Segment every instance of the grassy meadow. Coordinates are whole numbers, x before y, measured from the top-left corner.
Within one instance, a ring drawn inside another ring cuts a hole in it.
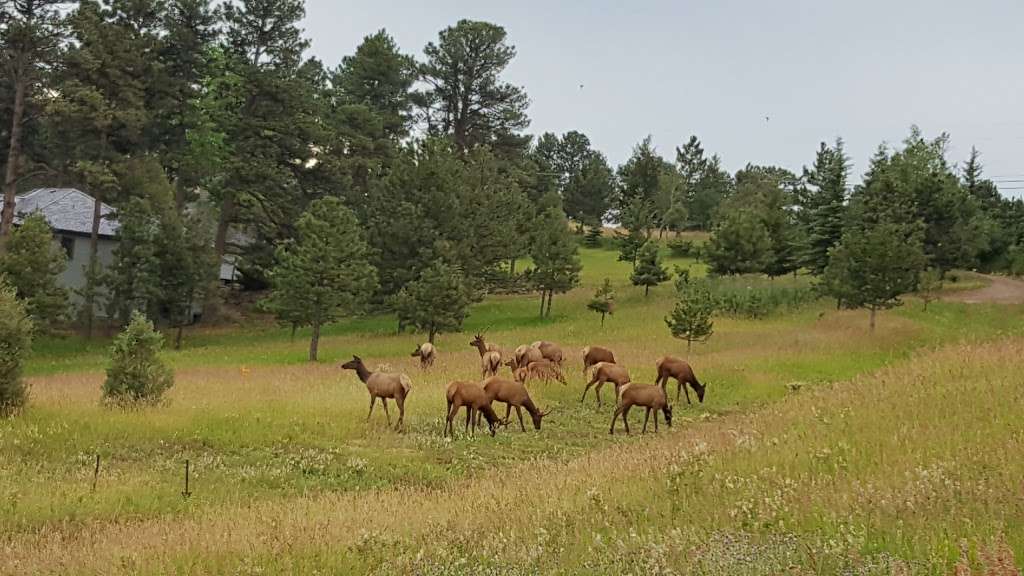
[[[550,320],[538,319],[539,297],[494,296],[475,306],[463,333],[439,336],[440,358],[432,371],[422,374],[410,354],[422,336],[396,333],[392,317],[362,317],[330,326],[321,342],[321,364],[306,364],[307,333],[291,334],[272,323],[188,332],[183,349],[165,353],[178,378],[165,406],[123,412],[99,406],[107,342],[71,338],[40,340],[27,370],[32,387],[29,409],[0,425],[0,574],[272,574],[276,573],[481,574],[968,574],[1009,566],[1024,553],[1024,306],[933,302],[925,313],[918,301],[880,315],[878,332],[868,334],[866,312],[838,311],[824,300],[759,319],[717,318],[711,340],[688,356],[708,390],[704,405],[676,404],[674,428],[640,436],[641,412],[632,411],[633,436],[608,436],[613,391],[605,386],[603,407],[578,402],[583,386],[579,349],[588,344],[609,345],[638,382],[653,382],[655,359],[664,354],[685,355],[685,343],[672,339],[663,321],[675,298],[671,282],[653,289],[647,298],[627,281],[629,268],[611,250],[583,249],[583,286],[556,298]],[[532,384],[531,394],[542,409],[553,408],[540,432],[511,426],[490,436],[442,438],[445,386],[450,380],[479,378],[479,358],[468,342],[476,331],[507,349],[542,338],[559,342],[567,350],[569,384]],[[367,423],[368,394],[355,375],[337,367],[353,354],[407,373],[414,379],[403,434],[387,428],[379,405]],[[606,276],[617,286],[617,310],[604,326],[584,305]],[[182,497],[185,459],[192,465],[191,497]],[[668,258],[668,263],[704,273],[694,261]],[[772,280],[782,286],[804,285],[802,277]]]

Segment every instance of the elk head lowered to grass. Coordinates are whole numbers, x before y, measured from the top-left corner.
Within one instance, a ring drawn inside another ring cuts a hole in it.
[[[519,382],[525,385],[531,379],[539,379],[548,384],[552,379],[560,382],[564,385],[567,384],[566,380],[562,372],[557,365],[548,360],[537,360],[529,363],[514,370],[514,379]]]
[[[424,370],[432,366],[435,360],[437,351],[435,346],[431,343],[427,342],[420,345],[410,356],[420,358],[420,367]]]
[[[391,424],[387,403],[387,399],[394,399],[399,409],[400,413],[396,429],[401,428],[404,422],[404,402],[411,390],[411,380],[404,374],[380,372],[370,372],[366,367],[362,359],[355,355],[351,360],[341,365],[341,369],[354,370],[361,381],[365,384],[370,395],[370,406],[367,421],[369,421],[373,411],[375,402],[379,398],[383,405],[389,427]]]
[[[452,433],[453,421],[460,408],[465,407],[467,411],[466,420],[466,432],[469,433],[472,425],[473,434],[479,425],[479,414],[487,420],[491,436],[495,436],[496,426],[507,424],[507,420],[503,421],[498,418],[492,407],[492,398],[479,384],[471,382],[461,382],[457,381],[449,384],[446,394],[448,402],[448,411],[445,424],[444,435]]]
[[[685,392],[688,404],[692,404],[686,385],[692,387],[696,394],[700,403],[703,403],[706,389],[706,385],[700,383],[697,379],[691,366],[685,361],[676,357],[666,356],[661,358],[656,362],[657,374],[656,384],[660,385],[667,392],[667,385],[669,378],[674,378],[677,382],[677,403],[681,392]]]
[[[501,352],[490,348],[486,343],[482,335],[477,334],[469,345],[478,349],[481,359],[481,369],[483,378],[497,375],[501,365]]]
[[[487,379],[483,382],[484,388],[490,398],[494,401],[506,403],[506,413],[504,421],[508,423],[511,407],[515,407],[522,431],[526,432],[521,413],[521,408],[525,408],[532,418],[535,429],[540,430],[542,418],[550,413],[550,409],[542,413],[532,401],[525,386],[521,383],[512,381],[495,376]]]
[[[615,421],[621,415],[627,435],[630,434],[628,423],[628,412],[632,406],[644,406],[646,410],[642,433],[646,433],[647,424],[652,411],[654,412],[655,433],[658,431],[658,409],[663,412],[667,425],[671,428],[672,416],[672,409],[668,402],[667,394],[660,386],[656,385],[628,383],[620,389],[620,398],[612,419],[609,433],[614,434]]]

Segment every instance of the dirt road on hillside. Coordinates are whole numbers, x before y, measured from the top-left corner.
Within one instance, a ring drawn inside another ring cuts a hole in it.
[[[986,303],[1015,304],[1024,303],[1024,281],[998,276],[984,275],[991,285],[979,289],[950,293],[943,296],[942,300],[970,303]]]

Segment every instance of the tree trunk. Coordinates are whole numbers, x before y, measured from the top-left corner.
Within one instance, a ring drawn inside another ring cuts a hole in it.
[[[174,346],[175,350],[180,350],[182,341],[183,329],[183,325],[179,324],[176,331],[175,344]]]
[[[434,344],[436,334],[437,334],[436,328],[432,327],[431,328],[429,332],[428,340],[430,344]]]
[[[601,327],[603,328],[605,324],[605,319],[606,313],[602,312],[601,321]]]
[[[647,285],[645,285],[645,298],[649,296],[649,292],[650,286],[649,284]]]
[[[290,341],[290,342],[294,342],[295,336],[297,329],[298,326],[296,322],[292,322],[291,326]]]
[[[692,347],[692,340],[688,339],[687,340],[687,354],[689,355],[691,351]]]
[[[545,292],[547,291],[542,289],[541,293],[540,312],[540,317],[542,318],[544,317],[545,305],[545,300],[547,292]]]
[[[22,126],[25,104],[26,81],[20,74],[15,82],[15,90],[10,131],[10,138],[4,185],[2,215],[0,215],[0,254],[6,253],[7,241],[12,231],[14,216],[21,148],[21,140]]]
[[[876,325],[876,307],[870,307],[870,333],[874,333]]]
[[[515,257],[511,257],[509,261],[509,276],[510,278],[514,278],[517,259]]]
[[[553,299],[553,291],[548,291],[547,305],[546,310],[545,317],[550,317],[551,308],[551,304]]]
[[[312,334],[309,351],[309,362],[315,362],[318,360],[318,347],[320,335],[320,322],[315,320],[312,324]]]

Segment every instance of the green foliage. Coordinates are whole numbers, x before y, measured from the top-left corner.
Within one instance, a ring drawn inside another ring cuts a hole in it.
[[[924,309],[927,310],[929,303],[937,299],[943,286],[943,280],[941,271],[933,267],[919,272],[917,283],[917,290],[919,298],[922,300]]]
[[[680,258],[698,258],[700,255],[700,247],[695,244],[694,241],[679,237],[670,239],[667,243],[668,247],[672,256]]]
[[[615,302],[615,293],[612,287],[610,279],[605,278],[603,284],[598,288],[593,297],[587,304],[587,308],[593,312],[601,314],[601,325],[604,326],[605,316],[614,314]]]
[[[1014,276],[1024,276],[1024,246],[1015,245],[1010,248],[1008,258],[1009,262],[1008,269],[1009,273]]]
[[[588,228],[585,234],[583,244],[589,248],[596,248],[601,246],[603,242],[603,226],[593,226]]]
[[[713,273],[722,275],[754,273],[763,271],[771,260],[771,239],[767,229],[758,214],[750,209],[739,209],[728,212],[725,217],[706,246],[705,257]]]
[[[15,289],[8,284],[4,276],[0,273],[0,416],[6,416],[19,410],[26,404],[28,393],[27,387],[22,378],[22,371],[25,358],[30,349],[33,329],[33,323],[28,313],[26,304],[17,298]]]
[[[579,284],[581,265],[576,241],[571,232],[563,212],[556,208],[549,208],[537,219],[535,236],[531,254],[535,267],[532,272],[531,279],[534,285],[542,295],[541,316],[550,316],[551,301],[555,293],[565,293]],[[546,310],[544,306],[545,296],[547,300]]]
[[[713,334],[714,323],[712,317],[715,312],[715,300],[711,292],[703,284],[695,282],[678,282],[678,298],[674,308],[670,315],[664,319],[673,337],[686,341],[688,352],[692,346],[692,342],[706,342]]]
[[[271,276],[273,290],[263,305],[286,324],[302,326],[309,325],[313,328],[309,359],[316,361],[321,326],[336,320],[343,315],[358,312],[376,287],[376,272],[368,260],[368,248],[354,214],[335,197],[326,197],[312,203],[296,224],[298,234],[296,240],[280,246],[275,254],[277,262]]]
[[[630,278],[633,286],[644,286],[646,297],[649,293],[650,286],[656,286],[670,278],[670,273],[662,264],[660,254],[660,244],[654,240],[650,240],[641,247],[638,253],[637,264]]]
[[[665,161],[659,156],[654,148],[651,136],[647,136],[643,141],[634,147],[631,157],[619,168],[618,173],[620,188],[618,209],[622,212],[637,210],[637,206],[644,206],[649,210],[653,207],[660,188]],[[642,222],[635,220],[629,223],[621,222],[626,227],[632,231],[634,225]],[[648,227],[654,223],[653,217]]]
[[[714,299],[716,312],[728,316],[740,318],[757,319],[766,317],[781,310],[794,310],[820,299],[818,291],[811,285],[800,283],[786,285],[777,280],[769,280],[759,276],[709,277],[695,281],[703,284],[711,293]]]
[[[649,232],[655,221],[652,205],[638,197],[619,211],[620,224],[628,230],[626,234],[616,231],[617,239],[619,243],[619,261],[630,262],[635,269],[640,248],[649,240]]]
[[[418,279],[406,285],[397,295],[395,308],[401,324],[413,326],[428,333],[432,344],[437,333],[459,331],[468,314],[468,309],[473,300],[473,295],[459,269],[439,259],[425,268]]]
[[[163,337],[155,331],[152,323],[141,312],[133,311],[129,323],[123,332],[115,339],[110,352],[110,364],[106,372],[107,376],[102,388],[104,403],[125,407],[143,404],[154,405],[161,401],[164,393],[174,385],[174,373],[159,356],[163,345]]]
[[[849,173],[849,159],[845,154],[843,140],[837,139],[833,148],[821,142],[813,167],[809,170],[804,168],[804,179],[809,186],[802,191],[799,204],[800,208],[799,217],[803,232],[803,245],[798,258],[801,265],[815,275],[822,274],[828,263],[829,253],[840,241],[845,223],[847,188],[847,181]]]
[[[332,77],[332,85],[339,93],[346,103],[367,106],[381,121],[386,136],[396,141],[407,135],[412,121],[412,98],[411,89],[416,77],[416,63],[412,57],[401,53],[393,38],[383,29],[374,34],[367,36],[357,48],[354,55],[344,57],[341,64]]]
[[[16,294],[24,303],[26,310],[37,328],[46,329],[63,320],[68,310],[68,291],[58,283],[58,276],[66,269],[67,261],[64,251],[54,240],[50,226],[41,214],[32,214],[25,218],[20,226],[15,228],[7,243],[7,252],[0,257],[0,275],[5,275]]]
[[[105,270],[103,281],[109,292],[107,303],[108,313],[126,325],[133,312],[138,311],[149,317],[157,317],[162,283],[161,264],[158,251],[160,219],[148,199],[132,198],[124,209],[119,212],[119,225],[113,263]]]

